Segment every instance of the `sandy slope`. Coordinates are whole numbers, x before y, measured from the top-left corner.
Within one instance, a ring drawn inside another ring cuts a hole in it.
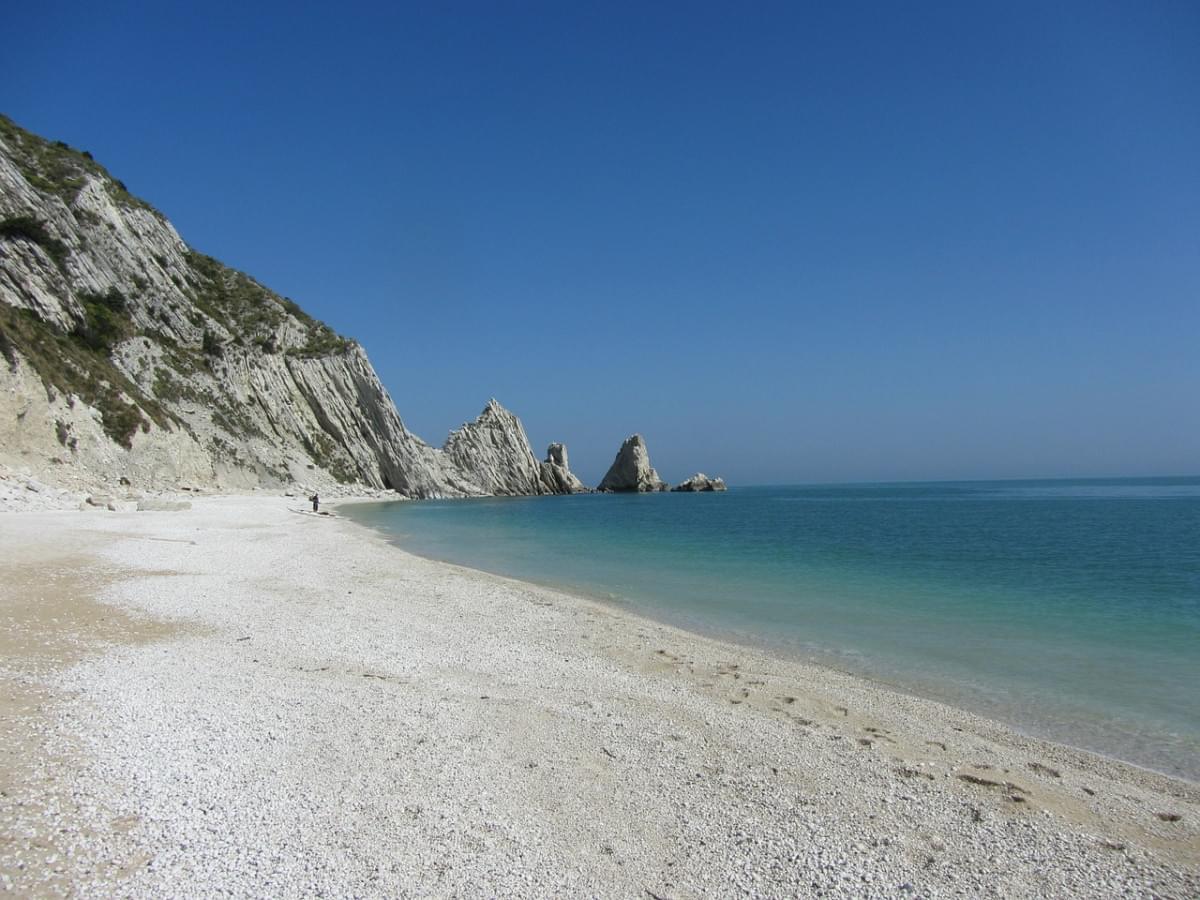
[[[817,896],[1200,896],[1200,788],[1081,752],[1020,737],[991,722],[856,679],[680,632],[561,593],[413,557],[345,520],[296,514],[299,499],[225,497],[197,501],[191,511],[167,513],[50,512],[0,515],[3,547],[0,619],[4,626],[0,736],[0,886],[21,893],[156,896]]]

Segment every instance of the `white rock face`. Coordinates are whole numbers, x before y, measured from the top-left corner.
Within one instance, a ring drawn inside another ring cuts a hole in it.
[[[55,487],[23,473],[11,472],[0,467],[0,512],[7,512],[37,510],[58,510],[77,509],[82,501],[81,496],[62,488]]]
[[[85,155],[42,140],[0,116],[0,464],[85,490],[125,481],[137,488],[168,489],[178,485],[239,489],[299,482],[327,492],[341,481],[421,497],[551,493],[518,419],[493,401],[478,419],[451,435],[441,451],[408,432],[361,346],[337,335],[252,279],[190,249],[163,216],[127,194],[122,186]],[[108,320],[117,322],[96,349],[85,339]],[[60,361],[55,342],[77,362]]]
[[[727,490],[727,485],[721,477],[710,478],[701,472],[694,475],[670,489],[675,492],[717,492]]]
[[[667,490],[667,486],[651,465],[646,444],[641,434],[635,434],[624,441],[613,463],[598,487],[599,492],[654,492]]]
[[[443,448],[447,460],[455,469],[468,475],[487,495],[535,495],[549,492],[541,481],[540,470],[520,420],[492,398],[477,419],[464,425],[450,434]]]
[[[561,443],[551,443],[547,450],[547,457],[540,465],[540,475],[542,483],[547,489],[549,493],[560,494],[587,493],[589,489],[570,471],[566,446]]]
[[[0,358],[0,462],[13,469],[37,472],[39,477],[70,490],[83,492],[100,485],[117,486],[121,478],[143,487],[162,488],[182,483],[214,485],[216,481],[213,461],[194,437],[180,428],[169,432],[148,421],[148,431],[133,434],[131,451],[117,445],[104,433],[99,412],[71,395],[64,395],[47,386],[19,354],[14,367]]]
[[[59,195],[32,186],[26,178],[19,160],[28,160],[43,142],[31,135],[18,142],[6,132],[0,136],[0,219],[29,215],[43,224],[49,237],[62,243],[67,251],[62,266],[57,265],[45,248],[25,238],[0,240],[0,299],[13,306],[32,310],[43,320],[67,332],[84,318],[79,295],[103,293],[113,287],[138,290],[156,301],[136,309],[135,316],[148,324],[161,308],[166,320],[156,325],[175,340],[199,339],[201,330],[187,318],[184,310],[192,304],[180,282],[188,273],[187,246],[165,218],[145,206],[119,202],[114,195],[115,185],[109,178],[87,171],[70,204]]]

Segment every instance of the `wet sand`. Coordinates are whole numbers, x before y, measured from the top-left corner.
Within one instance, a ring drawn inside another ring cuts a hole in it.
[[[138,645],[171,637],[178,629],[141,617],[136,618],[94,599],[103,588],[119,578],[138,575],[104,565],[95,553],[111,539],[61,517],[63,528],[21,528],[23,520],[7,515],[1,524],[5,551],[0,571],[0,743],[0,886],[19,894],[67,894],[94,874],[110,880],[138,862],[134,853],[126,860],[86,860],[81,869],[71,852],[98,823],[74,788],[84,762],[67,716],[71,697],[55,688],[57,675],[114,645]],[[123,824],[115,814],[108,826]]]

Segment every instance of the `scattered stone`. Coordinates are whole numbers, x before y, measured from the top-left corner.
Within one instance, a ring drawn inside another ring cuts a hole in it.
[[[727,490],[727,485],[721,477],[711,478],[700,472],[671,488],[672,492],[718,492]]]
[[[907,766],[900,766],[895,769],[896,773],[905,778],[923,778],[933,781],[934,777],[931,773]]]
[[[1029,762],[1029,768],[1039,774],[1054,778],[1061,778],[1061,773],[1057,770],[1036,762]]]

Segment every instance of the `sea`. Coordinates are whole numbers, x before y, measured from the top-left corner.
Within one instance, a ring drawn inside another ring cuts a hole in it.
[[[907,483],[733,487],[726,493],[591,495],[379,503],[343,507],[344,514],[387,535],[394,543],[416,554],[584,594],[673,625],[855,673],[1001,720],[1023,732],[1085,748],[1179,777],[1200,781],[1200,477]]]

